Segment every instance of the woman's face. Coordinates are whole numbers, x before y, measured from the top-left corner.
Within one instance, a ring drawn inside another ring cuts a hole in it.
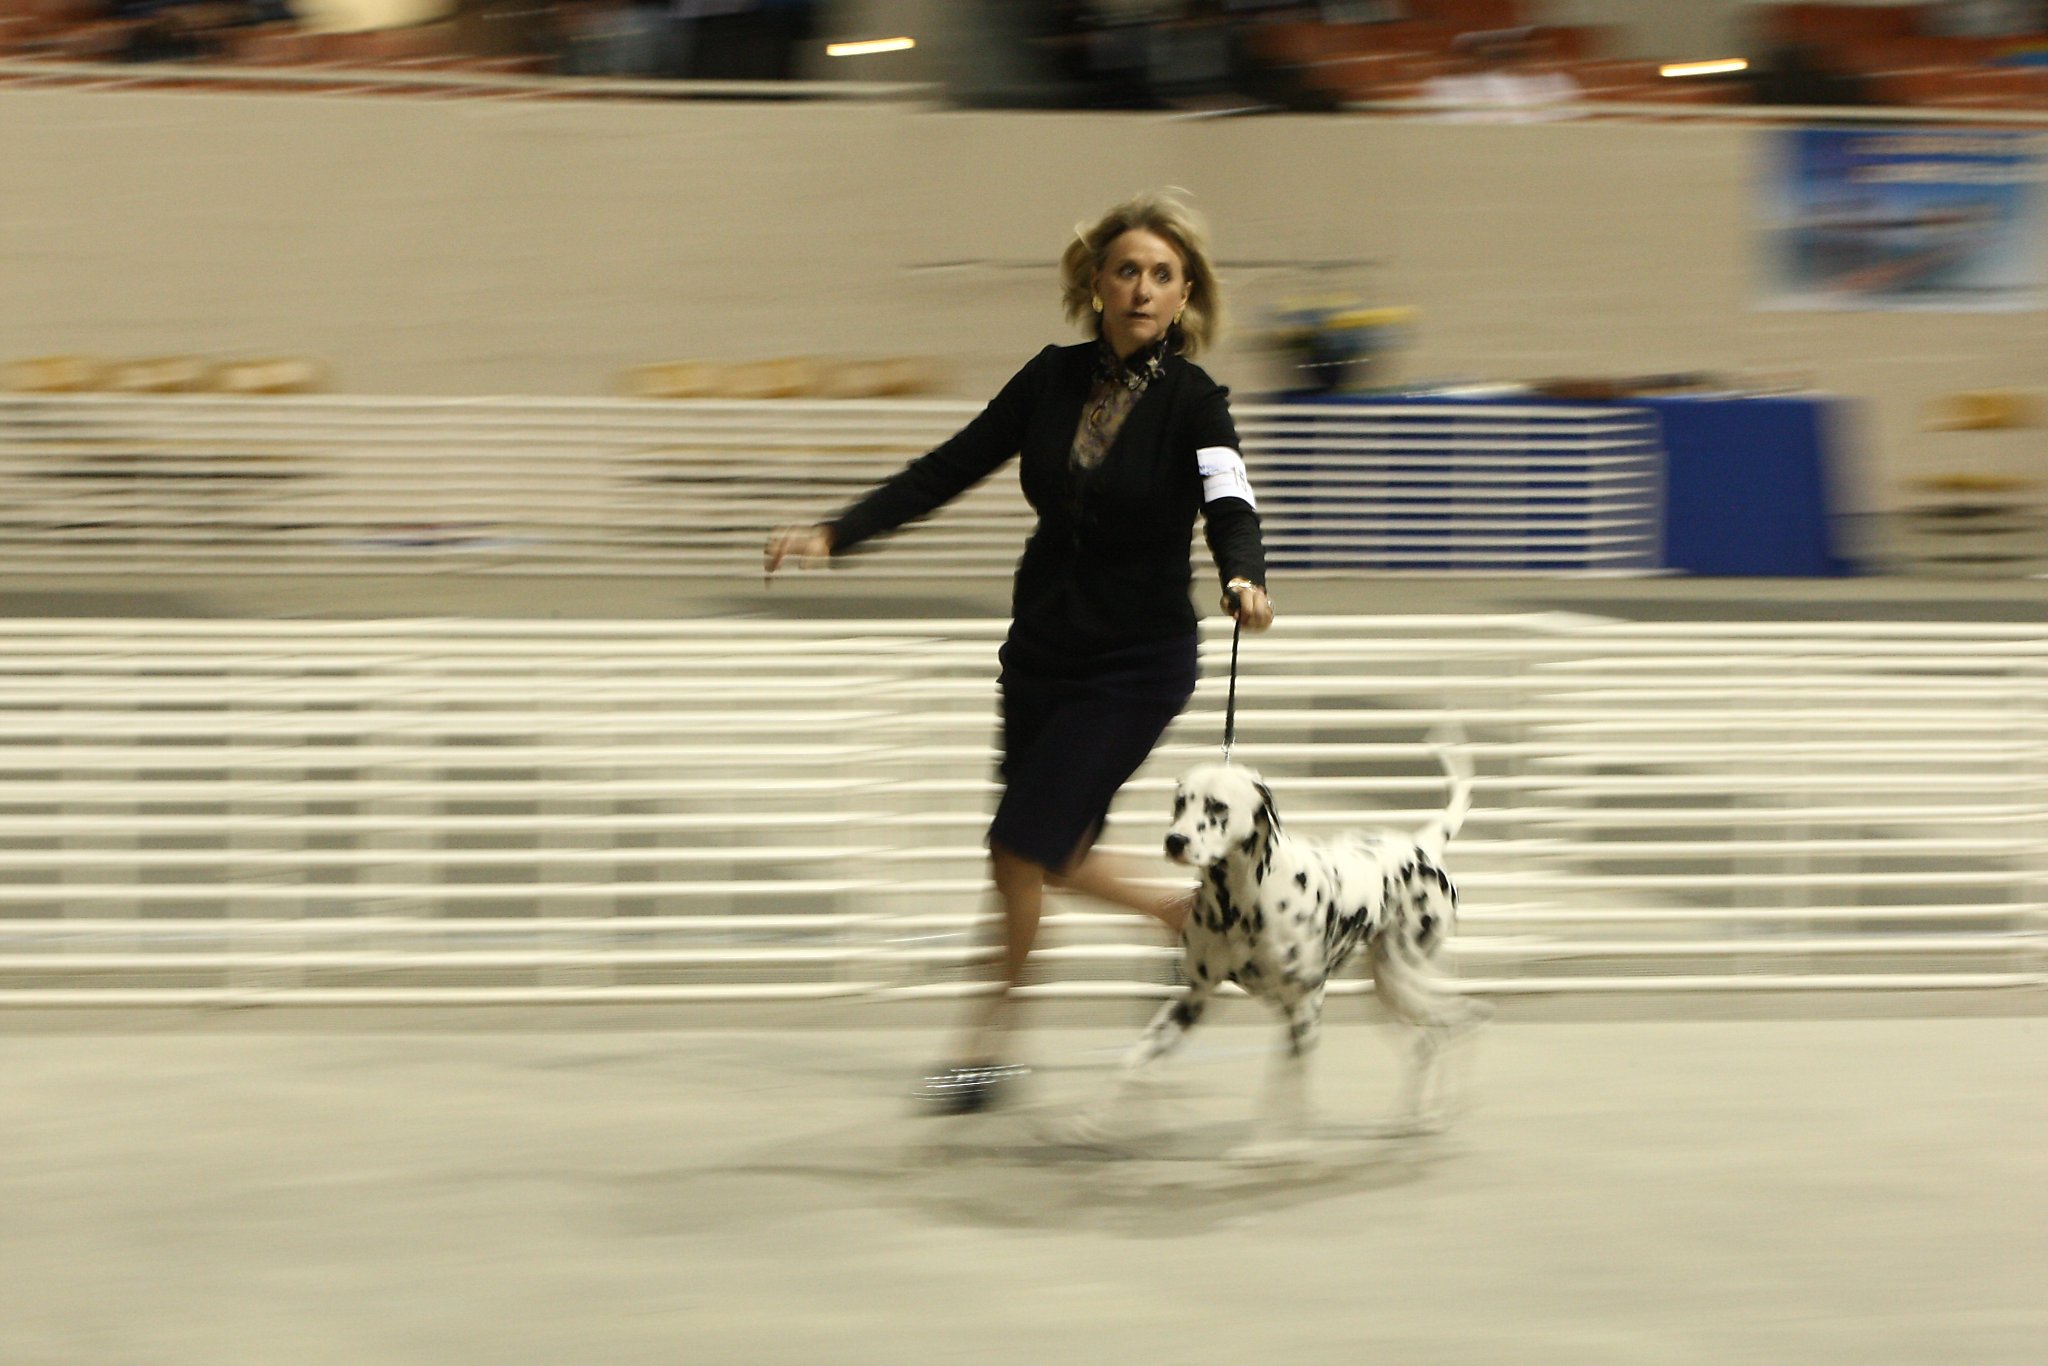
[[[1190,287],[1184,263],[1175,248],[1163,237],[1144,229],[1129,229],[1111,242],[1094,282],[1096,295],[1102,300],[1102,332],[1120,359],[1161,339],[1189,297]]]

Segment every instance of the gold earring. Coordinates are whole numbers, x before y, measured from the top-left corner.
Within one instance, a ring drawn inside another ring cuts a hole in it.
[[[1099,314],[1103,311],[1103,302],[1098,294],[1092,297],[1092,305],[1093,311]]]

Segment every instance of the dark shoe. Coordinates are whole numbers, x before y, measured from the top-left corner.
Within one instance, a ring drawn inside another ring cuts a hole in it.
[[[977,1064],[950,1067],[925,1077],[913,1091],[913,1100],[928,1113],[943,1115],[963,1115],[978,1112],[991,1106],[1008,1084],[1028,1074],[1028,1068],[1013,1064]]]

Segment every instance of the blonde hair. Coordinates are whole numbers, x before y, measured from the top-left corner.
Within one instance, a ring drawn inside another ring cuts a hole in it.
[[[1093,225],[1079,224],[1060,262],[1063,307],[1069,322],[1079,322],[1093,315],[1094,279],[1104,265],[1110,246],[1125,233],[1136,229],[1154,233],[1169,243],[1181,258],[1190,287],[1184,313],[1171,332],[1173,350],[1192,357],[1215,342],[1222,330],[1222,308],[1219,283],[1207,252],[1205,227],[1198,215],[1182,201],[1163,191],[1146,191],[1112,208]]]

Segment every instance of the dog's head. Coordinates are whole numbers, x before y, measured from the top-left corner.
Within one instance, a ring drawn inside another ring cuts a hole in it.
[[[1232,764],[1206,764],[1189,771],[1176,786],[1172,824],[1163,844],[1168,857],[1178,863],[1202,869],[1216,867],[1234,857],[1252,854],[1279,829],[1279,820],[1270,790],[1254,769]]]

